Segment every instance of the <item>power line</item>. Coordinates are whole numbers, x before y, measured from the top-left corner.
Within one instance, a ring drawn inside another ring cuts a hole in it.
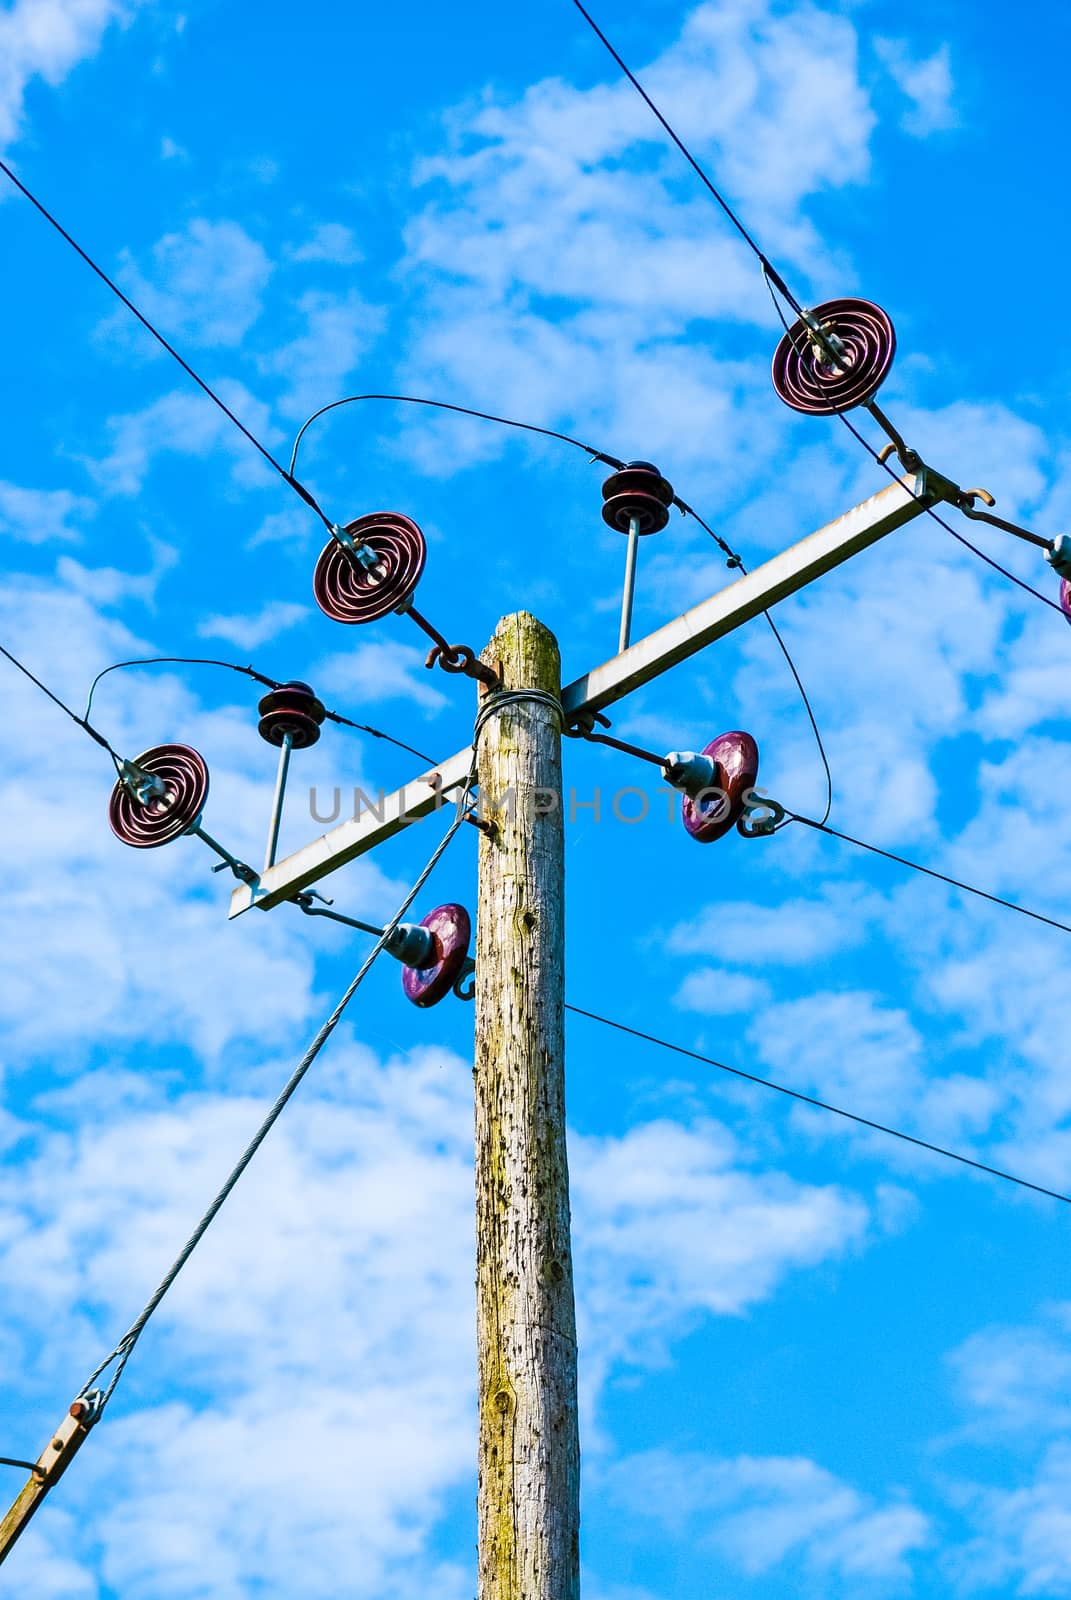
[[[1071,1204],[1071,1196],[1050,1189],[956,1152],[787,1087],[777,1082],[728,1065],[713,1058],[566,1002],[565,1010],[592,1020],[626,1034],[750,1082],[773,1090],[788,1097],[993,1176],[1054,1199]]]
[[[88,722],[87,716],[80,716],[69,707],[14,655],[1,644],[0,653],[7,659],[43,693],[100,746],[107,750],[118,767],[121,759],[104,736]]]
[[[283,479],[316,514],[330,531],[332,524],[309,491],[290,473],[281,464],[164,336],[74,238],[1,158],[0,169],[37,210],[211,400],[226,416]]]
[[[605,34],[579,0],[572,1],[695,172],[711,195],[760,262],[765,280],[772,291],[775,286],[799,317],[807,319],[807,313],[698,161],[692,154]],[[932,507],[927,507],[928,514],[965,547],[1008,579],[1063,616],[1062,607],[1038,591],[980,550],[941,518]],[[831,407],[833,411],[885,470],[897,481],[902,481],[848,420],[842,409]],[[774,303],[785,330],[789,331],[788,324],[775,298]],[[824,339],[822,331],[810,320],[813,337]],[[1030,535],[1034,543],[1043,542]]]
[[[977,557],[1014,584],[1064,617],[1062,607],[1005,567],[979,548],[954,528],[931,506],[926,506],[926,512],[942,528]],[[894,480],[903,484],[903,480],[842,411],[837,411],[837,415],[851,433],[884,471]]]
[[[687,147],[608,38],[579,0],[572,0],[576,7],[644,101],[721,209],[762,265],[764,271],[772,278],[798,315],[803,315],[803,309],[779,274],[762,251],[754,238],[720,192],[705,170]]]
[[[957,889],[971,894],[1045,924],[1060,931],[1071,933],[1071,926],[1057,920],[979,888],[955,879],[934,869],[929,868],[877,846],[850,836],[828,825],[825,821],[820,822],[792,812],[787,812],[786,820],[794,821],[888,860],[935,879]]]
[[[831,771],[824,744],[810,700],[790,652],[769,611],[764,610],[763,614],[784,657],[801,696],[814,736],[824,771],[826,786],[826,804],[822,821],[826,821],[832,809],[833,799],[833,784]],[[728,544],[692,507],[678,498],[675,502],[685,514],[692,516],[726,554],[728,567],[737,569],[746,576],[748,571],[742,559]]]
[[[476,743],[474,739],[472,764],[453,816],[445,834],[329,1017],[325,1020],[247,1146],[148,1302],[113,1351],[95,1368],[79,1393],[83,1397],[113,1362],[117,1363],[95,1413],[99,1417],[112,1395],[141,1333],[185,1266],[339,1022],[348,1005],[464,821],[468,800],[476,775]]]
[[[188,658],[160,656],[151,658],[136,658],[111,664],[96,675],[90,688],[85,715],[88,717],[96,687],[104,676],[123,668],[161,664],[190,664],[211,666],[228,669],[244,675],[273,690],[283,687],[282,683],[261,673],[252,667],[213,658]],[[325,708],[324,714],[326,719],[393,744],[433,766],[438,764],[434,759],[407,743],[384,731],[353,720],[335,711]]]
[[[587,454],[591,460],[601,462],[621,471],[627,463],[573,437],[558,431],[451,403],[411,395],[370,393],[342,397],[319,408],[303,423],[294,440],[290,464],[290,473],[294,471],[302,438],[309,427],[322,416],[339,407],[366,401],[397,402],[443,410],[555,439],[575,447]]]
[[[1014,584],[1064,617],[1063,608],[1026,582],[979,548],[953,527],[931,506],[925,506],[926,513],[945,531],[976,556]],[[835,407],[830,409],[877,464],[891,479],[907,489],[899,475],[848,418],[844,409]],[[773,291],[773,287],[767,276],[767,285],[775,310],[788,337],[792,339],[792,332]],[[922,496],[911,490],[906,490],[921,501]]]
[[[398,402],[443,410],[552,438],[581,450],[593,461],[601,462],[621,471],[628,465],[619,458],[561,432],[525,422],[442,401],[410,395],[369,393],[344,397],[323,406],[306,419],[295,437],[290,462],[290,472],[294,471],[302,438],[309,427],[322,416],[339,407],[366,401]],[[823,742],[810,701],[788,648],[768,612],[763,612],[765,617],[784,656],[801,695],[813,731],[824,770],[827,788],[826,818],[832,807],[832,778]],[[721,536],[680,496],[674,495],[673,502],[684,515],[692,517],[715,542],[726,556],[729,567],[747,573],[743,560]]]

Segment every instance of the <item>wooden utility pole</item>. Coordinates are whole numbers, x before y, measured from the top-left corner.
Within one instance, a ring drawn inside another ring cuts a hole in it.
[[[477,926],[475,1091],[479,1412],[479,1600],[577,1600],[579,1592],[579,1467],[575,1321],[565,1129],[563,992],[564,978],[563,832],[559,717],[551,705],[534,699],[508,703],[488,718],[480,739],[479,786],[485,813],[497,826],[480,840]],[[483,658],[501,664],[503,689],[560,693],[560,660],[554,635],[525,612],[503,619]]]

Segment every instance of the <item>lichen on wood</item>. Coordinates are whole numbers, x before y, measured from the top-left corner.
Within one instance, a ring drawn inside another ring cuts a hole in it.
[[[481,838],[477,931],[475,1100],[476,1104],[477,1265],[480,1437],[479,1504],[479,1600],[577,1600],[579,1589],[579,1454],[576,1394],[576,1346],[565,1129],[563,1002],[564,924],[560,729],[552,707],[536,701],[510,704],[488,722],[480,739],[480,792],[499,795],[514,786],[517,812]],[[553,634],[524,612],[503,619],[483,658],[502,662],[504,688],[560,692],[560,660]],[[531,803],[538,792],[553,797],[554,805]]]

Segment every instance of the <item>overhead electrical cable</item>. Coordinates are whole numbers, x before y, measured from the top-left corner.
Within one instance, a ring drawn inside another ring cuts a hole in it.
[[[793,812],[787,812],[784,820],[798,822],[812,829],[939,881],[958,890],[963,891],[1061,931],[1071,933],[1071,925],[1063,922],[927,867],[870,843],[856,838],[831,827],[824,821],[820,822]]]
[[[772,297],[775,287],[799,318],[809,323],[811,337],[822,344],[828,356],[835,360],[838,353],[827,337],[824,329],[809,315],[714,183],[580,0],[572,0],[576,7],[745,242],[759,261]],[[1008,579],[1063,616],[1063,608],[1045,596],[990,557],[953,528],[931,507],[927,507],[928,514],[970,551]],[[829,404],[828,413],[837,415],[849,430],[896,482],[902,480],[846,418],[843,409]],[[1010,529],[1036,544],[1048,547],[1049,542],[1020,529]],[[789,326],[774,296],[774,303],[783,326],[788,333]]]
[[[592,459],[620,470],[626,465],[623,461],[564,433],[537,425],[504,417],[448,402],[405,394],[368,393],[342,397],[322,406],[305,420],[295,437],[290,462],[290,472],[294,472],[302,438],[309,427],[321,417],[335,409],[355,403],[370,401],[403,403],[442,410],[551,438],[578,448]]]
[[[1011,582],[1063,617],[1064,613],[1061,606],[1023,580],[979,548],[952,526],[931,506],[927,505],[924,510],[941,528],[977,557]],[[906,489],[903,480],[882,453],[878,451],[853,424],[842,408],[831,407],[831,414],[835,414],[857,441],[887,475]],[[786,334],[791,338],[791,330],[773,291],[773,287],[768,281],[772,302]],[[908,489],[915,499],[922,499],[919,495]]]
[[[1045,1187],[957,1152],[795,1090],[777,1082],[732,1066],[654,1035],[566,1002],[565,1010],[677,1054],[717,1069],[733,1076],[775,1091],[792,1099],[843,1118],[865,1127],[1050,1198],[1071,1204],[1071,1196]]]
[[[188,658],[165,656],[138,658],[113,663],[98,673],[90,688],[85,715],[88,717],[97,685],[108,674],[124,668],[162,664],[190,664],[212,666],[231,670],[249,677],[270,689],[277,690],[284,687],[283,683],[261,673],[252,667],[213,658]],[[358,722],[326,707],[323,713],[326,719],[388,742],[416,756],[430,766],[438,765],[434,758],[392,735],[372,726]]]
[[[673,127],[580,0],[572,1],[633,86],[729,220],[789,302],[798,315],[802,315],[803,308],[763,252],[754,238],[718,189],[702,166],[677,134]]]
[[[824,771],[826,787],[826,803],[822,821],[826,821],[831,813],[833,801],[833,786],[831,770],[824,744],[810,700],[790,652],[769,611],[764,609],[763,614],[784,657],[801,696],[814,736]],[[678,500],[682,510],[693,517],[726,554],[728,567],[738,569],[744,576],[748,575],[748,570],[741,557],[705,521],[690,505]]]
[[[120,764],[121,759],[104,736],[88,722],[88,710],[85,716],[80,716],[68,706],[11,652],[0,644],[0,653],[8,660],[75,723],[99,745],[107,750],[116,765]]]
[[[93,1370],[79,1394],[83,1397],[114,1362],[115,1366],[95,1412],[98,1418],[111,1397],[142,1332],[183,1269],[341,1019],[342,1015],[466,818],[468,801],[476,776],[476,753],[475,746],[469,773],[446,832],[335,1007],[321,1027],[201,1219],[137,1318],[107,1357]]]
[[[1025,581],[978,547],[952,526],[931,506],[926,506],[926,512],[939,526],[973,554],[1008,580],[1063,617],[1064,613],[1060,605]],[[876,462],[894,481],[903,482],[899,475],[872,445],[843,412],[837,412],[840,419]]]
[[[299,449],[305,432],[318,419],[336,408],[367,401],[398,402],[442,410],[549,437],[579,449],[593,461],[601,462],[617,470],[626,470],[627,464],[619,458],[564,433],[521,421],[442,401],[412,395],[370,393],[343,397],[320,408],[305,420],[295,437],[290,463],[290,472],[295,470]],[[832,779],[827,756],[811,703],[787,645],[767,610],[764,615],[783,654],[799,691],[814,734],[824,771],[827,790],[825,818],[831,813],[833,796]],[[683,515],[692,517],[726,555],[728,567],[747,575],[747,569],[738,553],[681,497],[674,494],[672,502]]]
[[[74,238],[4,161],[0,158],[0,169],[15,186],[146,329],[283,479],[316,514],[328,529],[332,530],[332,524],[312,495],[272,454],[156,327]]]

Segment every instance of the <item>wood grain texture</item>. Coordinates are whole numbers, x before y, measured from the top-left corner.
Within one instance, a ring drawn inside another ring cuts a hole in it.
[[[479,1600],[577,1600],[579,1592],[579,1469],[575,1321],[565,1129],[563,996],[564,972],[563,842],[560,731],[553,709],[534,702],[510,705],[491,718],[480,739],[479,786],[485,805],[501,800],[494,835],[481,837],[477,931],[475,1080],[479,1398]],[[526,612],[502,620],[484,658],[502,661],[504,688],[560,691],[560,659],[553,635]]]

